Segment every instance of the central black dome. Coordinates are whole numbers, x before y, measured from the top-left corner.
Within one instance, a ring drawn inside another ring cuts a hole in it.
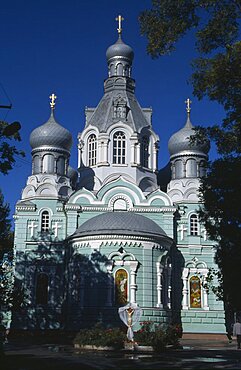
[[[83,223],[76,231],[71,237],[76,237],[96,235],[108,235],[117,234],[139,236],[153,236],[155,237],[166,236],[166,234],[161,227],[158,226],[155,222],[148,218],[141,215],[130,212],[121,212],[118,211],[105,213],[94,217]]]

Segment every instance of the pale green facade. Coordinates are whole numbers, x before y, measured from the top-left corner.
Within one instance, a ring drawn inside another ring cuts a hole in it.
[[[158,174],[158,137],[152,129],[150,108],[141,108],[135,97],[135,84],[131,76],[133,50],[118,37],[118,41],[107,49],[108,76],[104,84],[104,95],[96,108],[86,108],[86,123],[83,132],[78,135],[78,172],[69,167],[69,158],[72,141],[71,134],[56,122],[52,107],[50,119],[32,132],[30,139],[33,161],[32,172],[23,191],[21,199],[16,205],[15,220],[15,242],[16,278],[23,283],[29,296],[30,305],[21,316],[15,317],[13,324],[20,328],[77,330],[82,327],[101,321],[107,324],[119,324],[117,288],[123,293],[127,302],[136,303],[143,309],[142,321],[150,320],[159,323],[181,322],[184,332],[213,333],[225,333],[223,304],[204,286],[208,271],[214,267],[214,248],[198,218],[197,212],[199,208],[198,191],[200,177],[204,175],[203,164],[207,159],[208,146],[190,147],[186,139],[192,132],[193,127],[190,121],[190,110],[185,127],[172,136],[169,142],[170,160],[169,179],[162,178],[162,170]],[[117,277],[121,270],[127,278],[117,287]]]

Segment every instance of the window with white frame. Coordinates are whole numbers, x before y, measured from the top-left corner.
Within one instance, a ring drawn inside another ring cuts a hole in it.
[[[49,231],[50,223],[50,218],[49,213],[48,211],[44,211],[42,212],[41,221],[41,230],[42,232],[46,232]]]
[[[192,214],[190,217],[190,235],[195,236],[197,236],[199,233],[199,222],[197,214]]]
[[[200,309],[209,310],[208,299],[208,290],[206,286],[208,271],[208,269],[205,262],[201,261],[200,262],[195,256],[192,261],[187,262],[185,267],[184,267],[182,272],[183,288],[183,297],[182,308],[186,310],[191,309]]]
[[[146,136],[145,135],[142,139],[141,146],[141,165],[144,167],[148,168],[149,166],[149,138]]]
[[[88,164],[89,166],[93,166],[96,165],[97,153],[97,143],[96,136],[95,134],[91,134],[88,139]]]
[[[194,275],[190,277],[189,282],[189,294],[190,298],[189,307],[192,308],[201,308],[202,306],[202,298],[201,281],[199,276],[195,275]]]
[[[118,131],[114,134],[113,141],[113,163],[116,164],[125,164],[126,162],[126,139],[125,135],[122,131]]]

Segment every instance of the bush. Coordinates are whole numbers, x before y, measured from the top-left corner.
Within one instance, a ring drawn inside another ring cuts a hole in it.
[[[158,352],[162,351],[168,344],[174,345],[178,345],[182,332],[180,325],[175,325],[157,324],[149,321],[141,322],[141,329],[134,333],[134,340],[137,344],[145,346],[152,346],[155,351]],[[124,347],[124,342],[128,343],[126,336],[126,330],[124,331],[119,328],[104,328],[101,324],[97,324],[97,325],[90,329],[83,329],[79,331],[74,340],[74,344],[77,344],[81,346],[88,345],[92,345],[98,347],[114,347],[115,349],[119,349]]]
[[[113,347],[116,349],[123,348],[126,335],[121,329],[117,328],[105,328],[98,324],[90,329],[81,329],[79,333],[76,336],[74,340],[74,344],[85,345],[93,345],[97,347]]]
[[[152,346],[155,351],[160,351],[164,349],[168,344],[175,345],[179,345],[179,339],[182,335],[182,331],[180,325],[171,325],[167,326],[164,324],[157,324],[150,321],[146,321],[141,323],[141,327],[134,335],[134,340],[140,345],[148,346]]]

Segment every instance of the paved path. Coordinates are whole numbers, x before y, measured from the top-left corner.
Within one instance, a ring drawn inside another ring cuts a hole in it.
[[[109,370],[116,369],[120,370],[149,369],[182,369],[241,369],[241,350],[237,350],[235,341],[231,344],[224,340],[220,341],[183,339],[181,342],[182,348],[178,349],[168,349],[163,353],[156,355],[150,353],[104,352],[94,352],[78,351],[74,350],[72,345],[46,344],[34,344],[17,342],[6,345],[5,352],[6,353],[5,360],[0,360],[0,370],[80,370],[84,369],[89,370]]]

